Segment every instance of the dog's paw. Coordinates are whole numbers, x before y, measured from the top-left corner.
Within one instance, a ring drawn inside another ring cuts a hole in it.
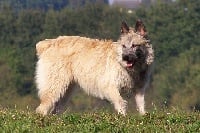
[[[147,112],[142,108],[140,109],[136,109],[138,110],[140,115],[145,115],[149,113]]]
[[[47,113],[47,109],[46,111],[42,106],[40,106],[36,108],[36,113],[41,114],[43,116],[47,115],[48,111]]]
[[[121,114],[125,116],[126,114],[127,105],[127,101],[125,100],[120,100],[119,102],[120,108],[118,110],[118,114]]]

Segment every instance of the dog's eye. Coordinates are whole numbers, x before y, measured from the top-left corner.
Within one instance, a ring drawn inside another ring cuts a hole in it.
[[[131,47],[133,48],[136,47],[135,43],[134,45],[133,43]]]
[[[132,46],[130,47],[134,48],[141,45],[136,44],[132,44]]]
[[[126,48],[126,46],[124,45],[121,46],[124,48]]]

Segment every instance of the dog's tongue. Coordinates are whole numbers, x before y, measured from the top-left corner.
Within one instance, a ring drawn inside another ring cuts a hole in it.
[[[129,68],[133,66],[133,64],[131,63],[127,63],[127,66],[125,67]]]

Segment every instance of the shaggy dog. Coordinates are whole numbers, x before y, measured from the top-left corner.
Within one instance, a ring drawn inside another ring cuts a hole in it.
[[[135,94],[136,103],[138,110],[141,114],[145,114],[144,103],[144,91],[148,84],[148,77],[150,73],[150,67],[154,59],[153,50],[146,36],[146,29],[141,21],[137,21],[136,24],[135,29],[131,28],[124,22],[122,22],[121,29],[121,36],[117,42],[107,41],[77,36],[61,36],[55,39],[48,39],[38,42],[36,45],[38,60],[36,68],[36,82],[38,90],[38,94],[41,102],[35,112],[45,115],[52,112],[55,108],[57,102],[65,95],[69,96],[73,90],[73,84],[77,84],[88,94],[102,99],[106,99],[113,104],[116,111],[121,114],[126,115],[126,109],[127,101],[122,98],[120,94],[121,90],[126,90],[128,91],[133,90]]]

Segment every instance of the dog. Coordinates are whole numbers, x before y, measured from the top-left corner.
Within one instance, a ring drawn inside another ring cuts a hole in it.
[[[46,39],[37,43],[36,46],[36,52],[38,59],[36,66],[36,74],[35,78],[38,91],[38,95],[40,99],[41,104],[37,107],[36,112],[43,115],[46,115],[53,112],[56,108],[56,103],[60,101],[60,99],[66,96],[66,100],[68,100],[73,91],[73,85],[77,84],[89,95],[108,100],[112,105],[113,103],[115,109],[119,114],[126,115],[126,111],[127,101],[122,98],[120,92],[127,91],[134,91],[137,108],[140,114],[146,114],[144,96],[145,88],[147,88],[149,83],[150,69],[154,59],[154,52],[149,40],[146,36],[147,33],[144,25],[142,21],[138,20],[134,28],[129,27],[126,22],[122,22],[121,27],[121,34],[117,42],[113,42],[112,40],[100,40],[77,36],[60,36],[55,39]]]

